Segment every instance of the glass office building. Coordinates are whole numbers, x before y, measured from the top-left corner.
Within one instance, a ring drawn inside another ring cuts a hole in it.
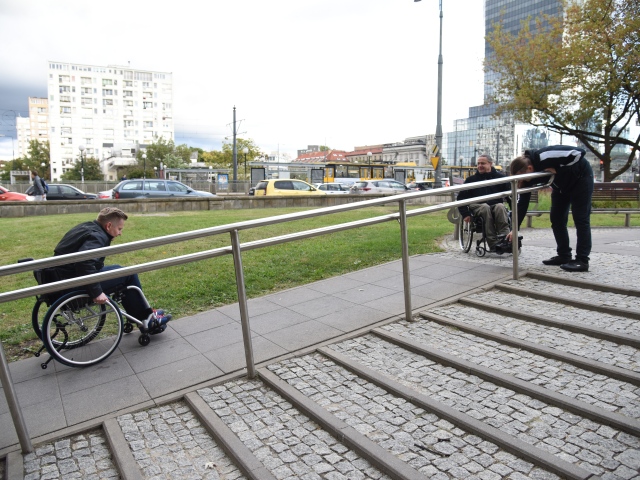
[[[474,165],[476,157],[482,153],[492,155],[496,165],[506,167],[511,160],[527,148],[538,148],[555,143],[559,143],[559,139],[550,138],[550,133],[527,125],[516,125],[511,117],[494,118],[495,105],[486,104],[478,106],[469,107],[469,118],[454,120],[453,131],[446,132],[444,142],[445,148],[444,157],[449,165]],[[543,14],[552,15],[562,15],[562,6],[560,0],[485,0],[485,36],[490,33],[496,23],[502,24],[505,29],[516,34],[521,26],[522,21],[535,18]],[[493,78],[493,72],[485,72],[484,85],[485,101],[491,91],[489,83]],[[485,42],[485,58],[489,58],[492,54],[490,47]]]

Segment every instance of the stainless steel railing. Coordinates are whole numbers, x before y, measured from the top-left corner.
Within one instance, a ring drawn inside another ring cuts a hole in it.
[[[75,262],[90,258],[113,255],[222,234],[229,234],[231,242],[228,246],[122,268],[112,271],[1,293],[0,303],[71,288],[137,273],[141,273],[226,255],[233,255],[248,377],[253,379],[256,375],[250,331],[249,318],[241,252],[288,242],[395,220],[399,221],[400,227],[404,290],[405,318],[410,321],[412,313],[409,261],[408,228],[407,218],[508,196],[516,199],[518,194],[547,187],[553,179],[543,186],[518,190],[518,181],[540,180],[551,175],[547,173],[534,173],[513,177],[509,177],[447,188],[446,193],[454,194],[461,191],[511,182],[511,190],[500,193],[407,210],[407,202],[420,197],[442,194],[442,190],[420,191],[358,202],[247,221],[175,234],[82,252],[19,263],[0,267],[0,277]],[[239,231],[263,226],[328,215],[336,213],[398,202],[398,212],[381,216],[243,243],[239,239]],[[0,342],[0,376],[23,452],[29,452],[33,450],[11,378],[3,348]],[[519,279],[517,247],[513,252],[513,278]],[[518,234],[517,208],[512,211],[513,234],[516,239]]]

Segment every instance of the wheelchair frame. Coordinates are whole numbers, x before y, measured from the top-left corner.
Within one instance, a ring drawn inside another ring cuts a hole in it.
[[[38,358],[45,348],[50,356],[41,366],[45,370],[50,361],[54,359],[65,365],[73,367],[82,367],[96,364],[108,358],[118,346],[124,333],[132,333],[135,324],[141,333],[138,339],[139,345],[146,346],[151,342],[150,335],[163,332],[166,326],[150,331],[145,325],[144,319],[140,320],[125,312],[121,304],[127,290],[134,289],[139,292],[148,309],[150,306],[142,290],[135,285],[117,289],[111,294],[105,304],[95,304],[84,289],[78,289],[41,295],[36,297],[36,302],[32,310],[32,328],[43,344],[35,354]],[[34,275],[38,284],[46,283],[42,270],[35,270]],[[43,305],[48,308],[42,315]]]
[[[476,242],[475,254],[479,257],[484,257],[489,250],[487,242],[485,224],[484,220],[481,216],[477,216],[471,213],[471,220],[466,223],[460,214],[458,224],[458,237],[460,246],[464,253],[468,253],[470,250],[472,245],[474,233],[481,233],[482,237],[478,240]],[[511,211],[507,209],[509,227],[511,227]],[[518,236],[518,250],[520,253],[522,236]],[[500,254],[508,252],[497,252]]]

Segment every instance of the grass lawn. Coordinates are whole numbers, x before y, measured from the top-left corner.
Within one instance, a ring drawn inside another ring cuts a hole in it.
[[[244,252],[243,263],[247,296],[251,298],[342,274],[400,258],[401,250],[398,223],[394,221],[381,224]],[[164,309],[178,318],[238,301],[231,255],[141,274],[140,278],[146,295],[152,306]],[[52,255],[54,247],[68,229],[77,224],[95,218],[95,213],[21,218],[1,218],[0,225],[2,231],[11,233],[0,238],[0,265],[11,264],[24,257],[45,258]],[[112,245],[160,236],[293,212],[300,209],[254,209],[158,214],[131,214],[122,235]],[[35,299],[30,298],[0,304],[0,339],[10,360],[22,358],[41,345],[31,328],[31,311]],[[378,207],[365,210],[340,213],[334,215],[241,231],[239,241],[244,242],[397,212],[394,207]],[[225,234],[109,257],[105,263],[127,266],[230,245],[229,235]],[[438,238],[452,232],[453,225],[447,221],[445,212],[409,219],[410,255],[439,251]],[[36,285],[31,273],[0,278],[2,292]]]

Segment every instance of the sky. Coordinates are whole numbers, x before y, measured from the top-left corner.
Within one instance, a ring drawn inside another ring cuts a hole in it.
[[[163,2],[143,0],[98,2],[83,0],[1,0],[0,5],[0,139],[0,158],[11,158],[15,115],[28,116],[27,96],[47,97],[48,61],[105,66],[116,65],[173,74],[173,103],[176,143],[218,151],[227,136],[231,140],[234,105],[240,137],[252,139],[265,153],[287,152],[295,159],[296,151],[312,144],[351,151],[356,146],[398,142],[408,137],[435,133],[437,114],[437,83],[439,36],[439,0],[226,0]],[[443,78],[442,131],[452,131],[454,119],[468,117],[468,107],[482,104],[483,86],[484,23],[483,0],[443,0]]]

